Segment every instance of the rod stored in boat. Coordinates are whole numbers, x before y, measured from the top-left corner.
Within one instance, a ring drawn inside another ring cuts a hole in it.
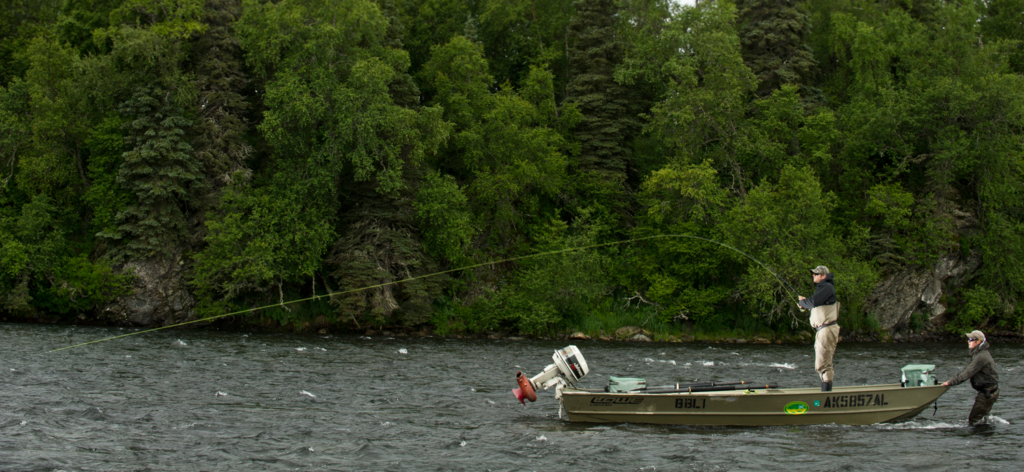
[[[740,381],[738,382],[715,382],[695,383],[685,384],[679,383],[666,385],[650,386],[631,390],[631,392],[651,392],[657,390],[675,390],[686,389],[692,387],[712,387],[738,385],[748,385],[756,383],[752,381]]]
[[[739,390],[774,389],[779,387],[775,383],[761,384],[757,384],[746,382],[742,383],[717,384],[713,386],[708,385],[698,386],[680,385],[680,388],[662,389],[660,387],[656,389],[652,388],[632,390],[630,393],[678,393],[704,392]]]

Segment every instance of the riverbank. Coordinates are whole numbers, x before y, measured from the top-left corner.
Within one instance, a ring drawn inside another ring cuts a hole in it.
[[[483,332],[439,332],[431,325],[412,327],[357,328],[350,325],[312,321],[299,324],[291,323],[282,324],[272,319],[262,317],[257,319],[221,320],[185,326],[189,329],[225,331],[249,331],[289,333],[362,335],[370,337],[421,338],[436,337],[456,339],[596,341],[605,342],[641,342],[740,344],[810,344],[814,342],[813,329],[808,328],[789,333],[762,331],[747,333],[737,330],[710,332],[675,330],[671,331],[653,330],[631,325],[619,327],[613,331],[586,332],[579,330],[566,330],[545,335],[530,336],[514,332],[489,331]],[[916,331],[910,330],[894,333],[853,331],[843,328],[840,332],[840,342],[924,343],[961,341],[963,337],[940,328]],[[75,325],[105,327],[122,325],[103,320],[82,317],[70,319],[44,316],[18,317],[9,316],[0,318],[1,322],[52,325]],[[1024,343],[1024,334],[1013,332],[982,329],[991,340],[999,342]],[[143,330],[153,327],[135,327]]]
[[[678,336],[655,333],[635,327],[624,327],[615,333],[593,336],[580,332],[569,332],[546,336],[524,336],[494,332],[467,334],[448,334],[440,337],[455,339],[526,340],[553,340],[639,343],[648,342],[689,343],[734,344],[813,344],[814,338],[810,331],[800,331],[794,334],[742,336],[737,336],[726,334],[704,333]],[[911,343],[956,342],[962,341],[962,337],[948,333],[927,331],[890,334],[878,333],[861,333],[841,331],[840,342]],[[415,337],[432,337],[436,336],[429,330],[409,330],[397,328],[377,330],[373,329],[348,331],[370,337],[382,336],[398,338]],[[987,335],[993,341],[1003,343],[1024,343],[1024,336],[1014,333],[995,332]],[[321,330],[320,334],[329,334],[331,330]]]

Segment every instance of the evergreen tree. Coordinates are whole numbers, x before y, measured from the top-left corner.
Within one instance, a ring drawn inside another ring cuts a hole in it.
[[[199,90],[195,126],[195,135],[192,142],[196,157],[203,165],[208,187],[215,188],[228,184],[239,178],[246,180],[251,173],[245,163],[253,148],[245,140],[248,124],[244,116],[248,106],[244,95],[248,82],[241,59],[242,54],[238,40],[233,34],[231,25],[242,12],[239,0],[208,0],[203,21],[208,26],[206,32],[197,39],[194,48],[196,85]]]
[[[634,99],[629,90],[616,82],[613,76],[622,56],[623,46],[616,31],[616,8],[614,0],[577,0],[574,4],[576,15],[569,25],[569,66],[571,75],[567,88],[567,100],[575,103],[583,116],[573,133],[580,146],[575,169],[584,176],[583,193],[613,208],[622,206],[625,191],[624,184],[630,156],[628,141],[639,129]]]
[[[805,10],[802,0],[738,0],[737,5],[737,19],[740,25],[740,36],[744,62],[758,78],[760,85],[757,93],[763,97],[786,83],[806,84],[815,67],[815,62],[811,49],[805,42],[810,28],[810,16]]]
[[[173,254],[187,234],[186,212],[195,195],[202,178],[202,167],[192,154],[192,149],[185,138],[186,130],[192,123],[184,117],[183,110],[167,101],[168,91],[153,87],[139,86],[131,98],[121,105],[121,113],[130,120],[125,124],[129,134],[128,141],[133,148],[124,154],[124,161],[118,173],[118,182],[135,193],[136,201],[126,207],[118,216],[118,233],[113,237],[126,240],[124,246],[118,250],[119,255],[135,258],[148,258],[153,256]]]

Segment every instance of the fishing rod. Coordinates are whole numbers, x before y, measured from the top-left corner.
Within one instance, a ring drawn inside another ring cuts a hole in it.
[[[798,296],[798,292],[784,279],[762,262],[747,253],[732,246],[712,239],[686,234],[664,234],[630,239],[550,251],[485,262],[414,277],[353,289],[324,294],[237,311],[134,332],[67,346],[47,351],[50,353],[146,333],[198,323],[208,322],[218,319],[308,301],[312,301],[367,290],[375,289],[431,277],[474,269],[486,266],[572,252],[613,246],[636,242],[659,239],[676,238],[686,238],[710,242],[738,252],[757,263]],[[798,301],[796,297],[792,297],[794,301]]]
[[[630,390],[630,392],[650,392],[660,390],[676,390],[694,387],[710,387],[723,386],[746,385],[755,384],[751,381],[741,381],[737,382],[715,382],[695,383],[685,384],[679,383],[667,385],[651,386]]]
[[[746,390],[769,389],[775,389],[779,386],[775,383],[763,383],[759,384],[745,383],[741,385],[738,383],[731,383],[729,384],[720,384],[713,386],[690,386],[680,385],[681,388],[660,390],[653,391],[641,389],[635,390],[631,390],[630,393],[679,393],[727,391],[732,390]]]

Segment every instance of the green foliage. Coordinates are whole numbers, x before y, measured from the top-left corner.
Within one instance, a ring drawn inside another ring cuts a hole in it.
[[[408,53],[385,44],[388,23],[376,4],[365,0],[309,0],[258,4],[250,1],[236,27],[250,66],[267,80],[263,121],[258,127],[274,149],[306,165],[320,167],[329,173],[338,173],[347,163],[356,181],[375,180],[379,193],[393,195],[403,188],[402,171],[406,163],[415,163],[432,152],[448,137],[448,127],[441,119],[441,108],[431,107],[416,110],[395,104],[388,86],[403,78],[409,66]],[[331,23],[312,20],[331,17]]]
[[[464,313],[462,320],[468,329],[476,331],[493,330],[510,330],[529,335],[543,335],[564,327],[565,318],[581,319],[589,315],[590,309],[605,302],[609,296],[607,267],[610,256],[594,249],[576,251],[564,252],[524,260],[503,288],[489,297],[476,301],[469,310],[447,310]],[[540,252],[561,250],[592,245],[601,228],[582,219],[572,227],[557,219],[553,219],[537,230],[537,248]]]
[[[842,236],[832,223],[830,215],[836,204],[835,196],[823,191],[817,178],[809,168],[800,169],[787,166],[783,168],[778,184],[765,181],[751,191],[745,200],[730,210],[722,227],[726,241],[763,262],[792,284],[805,287],[807,293],[811,293],[813,288],[806,284],[794,283],[810,279],[805,271],[820,264],[828,266],[836,273],[836,290],[845,310],[859,313],[867,294],[878,278],[871,265],[852,256],[849,252],[861,242],[854,233],[844,241]],[[756,265],[750,264],[741,279],[739,286],[747,305],[753,312],[770,320],[787,319],[794,324],[799,318],[793,294],[769,272]]]
[[[946,330],[951,333],[958,334],[966,333],[984,326],[997,314],[998,308],[994,302],[999,299],[998,294],[985,287],[977,286],[963,291],[963,305],[957,312],[953,320],[945,325]]]
[[[0,9],[0,292],[4,313],[88,315],[123,294],[130,283],[114,266],[175,255],[204,316],[339,291],[328,301],[266,310],[260,318],[303,329],[339,324],[353,327],[434,324],[437,332],[513,331],[540,335],[576,327],[594,335],[626,323],[701,336],[797,329],[803,321],[788,287],[758,263],[710,241],[667,237],[596,250],[550,255],[422,279],[421,274],[624,238],[686,234],[723,242],[751,254],[807,295],[812,290],[806,269],[822,263],[835,270],[845,329],[879,329],[865,301],[880,280],[956,258],[978,268],[947,283],[946,303],[956,316],[949,328],[1024,329],[1024,93],[1021,0],[939,2],[703,0],[695,3],[658,0],[455,1],[451,0],[48,0],[5,2]]]
[[[409,51],[411,62],[411,71],[418,72],[424,63],[431,58],[431,47],[447,43],[454,35],[466,34],[467,26],[475,23],[474,11],[478,4],[474,2],[454,2],[446,0],[395,0],[399,11],[400,25],[405,30],[404,41],[405,49]]]
[[[187,235],[186,211],[202,181],[202,168],[192,154],[192,149],[185,139],[185,128],[191,125],[191,121],[184,117],[181,109],[166,101],[167,90],[139,87],[131,98],[122,104],[120,111],[128,120],[125,124],[132,149],[124,153],[118,176],[118,183],[134,193],[135,201],[127,205],[116,217],[118,225],[116,233],[102,233],[107,238],[125,241],[116,254],[121,257],[146,258],[161,255],[170,256]]]
[[[27,145],[31,131],[30,123],[27,119],[30,99],[27,84],[22,81],[16,81],[8,87],[0,87],[0,163],[5,170],[0,175],[0,195],[6,195],[11,189],[10,184],[15,175],[15,165]]]
[[[798,0],[737,0],[737,19],[740,24],[740,35],[745,63],[757,77],[760,84],[759,91],[761,95],[765,95],[785,84],[795,84],[804,83],[809,79],[815,68],[814,59],[810,48],[805,42],[810,26],[810,18],[804,7],[803,2]]]
[[[573,21],[575,0],[524,1],[514,0],[485,0],[476,5],[476,16],[468,18],[462,34],[469,37],[472,31],[483,45],[498,83],[521,83],[529,74],[532,68],[546,66],[557,75],[554,80],[561,102],[567,79],[567,50],[566,25]]]
[[[33,38],[43,33],[59,19],[57,14],[63,0],[40,0],[36,1],[6,0],[0,4],[0,69],[0,86],[6,86],[14,79],[21,76],[29,66],[26,59],[22,54]]]
[[[85,141],[90,158],[88,163],[87,176],[91,183],[82,198],[93,211],[92,229],[93,233],[106,233],[113,234],[117,232],[117,216],[119,212],[133,202],[134,195],[118,183],[118,171],[124,162],[125,142],[123,134],[124,124],[118,116],[110,116],[92,129]]]
[[[578,174],[577,185],[585,201],[617,212],[624,205],[626,172],[631,156],[628,139],[639,130],[637,96],[632,89],[617,82],[614,77],[615,68],[622,60],[624,46],[617,33],[616,19],[618,8],[613,0],[578,0],[572,3],[577,13],[568,26],[568,49],[570,77],[566,89],[567,100],[575,105],[581,114],[581,121],[573,128],[573,136],[579,144],[579,151],[574,160],[574,168]]]
[[[735,6],[726,2],[706,2],[694,8],[683,8],[666,19],[659,34],[641,40],[617,72],[619,80],[628,83],[644,80],[663,83],[665,88],[664,97],[651,108],[645,130],[661,140],[676,160],[689,165],[710,160],[719,173],[729,177],[729,190],[742,195],[751,184],[739,162],[739,154],[750,147],[745,118],[748,108],[748,98],[755,87],[756,79],[744,64],[735,27]]]
[[[194,138],[191,143],[197,158],[202,163],[208,188],[218,188],[238,180],[247,180],[251,174],[246,162],[252,152],[252,146],[245,138],[248,131],[248,125],[245,114],[250,105],[244,97],[249,78],[244,70],[241,47],[238,39],[232,34],[231,25],[241,13],[240,5],[232,0],[209,0],[202,20],[208,29],[196,40],[195,53],[198,59],[194,65],[198,95],[192,109],[197,109]]]
[[[735,267],[730,258],[722,252],[723,248],[707,241],[683,238],[653,240],[629,252],[626,266],[627,288],[643,299],[658,306],[658,320],[664,322],[690,320],[700,327],[717,323],[718,308],[733,289],[730,273]],[[719,238],[714,229],[721,221],[724,212],[730,202],[726,191],[719,186],[718,176],[708,161],[697,165],[668,166],[651,174],[641,191],[639,199],[646,209],[633,235],[640,237],[656,234],[683,234],[709,238]]]
[[[435,172],[428,175],[413,205],[417,212],[417,218],[424,233],[425,244],[432,255],[453,264],[461,264],[467,259],[469,247],[476,232],[472,225],[472,216],[469,210],[468,200],[452,176]]]
[[[167,36],[182,39],[187,39],[191,36],[200,33],[205,29],[205,25],[199,20],[203,12],[204,0],[124,0],[119,7],[113,10],[110,14],[111,23],[135,26],[152,26],[152,31],[161,36]]]
[[[320,199],[331,196],[309,183],[293,182],[285,175],[271,185],[255,189],[229,187],[223,195],[221,211],[209,216],[206,222],[208,247],[195,255],[196,271],[191,284],[211,302],[222,296],[231,297],[251,291],[264,291],[273,287],[280,291],[285,282],[298,282],[314,275],[320,268],[334,234],[329,208],[315,203]]]
[[[84,255],[74,255],[63,231],[59,228],[52,199],[45,195],[40,195],[21,207],[21,214],[0,217],[0,299],[0,311],[22,315],[32,314],[41,309],[49,313],[61,314],[86,312],[129,292],[131,277],[116,274],[105,261],[91,261]]]
[[[445,108],[445,118],[454,124],[453,139],[447,151],[458,158],[457,162],[443,161],[438,164],[450,168],[450,174],[470,180],[464,188],[476,218],[475,224],[490,245],[504,249],[522,241],[524,229],[536,223],[545,203],[554,199],[566,184],[568,162],[563,152],[568,146],[559,130],[571,124],[578,116],[572,109],[560,110],[553,103],[552,73],[535,67],[527,77],[520,95],[507,85],[492,93],[488,90],[492,85],[480,46],[458,35],[445,45],[434,49],[432,58],[424,67],[423,74],[437,92],[434,101]]]
[[[1017,73],[1024,72],[1024,31],[1021,27],[1021,13],[1024,9],[1024,1],[1018,0],[988,0],[982,3],[986,8],[980,20],[981,35],[989,42],[1001,42],[1006,49],[1009,63],[1013,71]]]

